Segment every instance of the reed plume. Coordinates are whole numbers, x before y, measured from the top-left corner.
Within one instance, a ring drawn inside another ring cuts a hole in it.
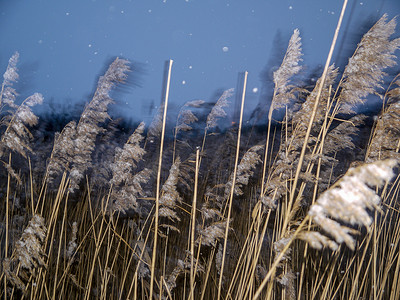
[[[207,117],[205,130],[208,131],[208,130],[216,127],[217,125],[218,119],[226,117],[226,113],[223,107],[227,107],[229,105],[228,98],[232,96],[233,94],[234,89],[229,89],[223,92],[223,93],[218,100]]]
[[[391,158],[399,160],[400,158],[399,150],[400,132],[400,79],[394,82],[398,86],[390,90],[388,94],[389,98],[381,113],[377,118],[376,122],[366,154],[366,162],[373,162],[373,161]]]
[[[254,173],[253,169],[256,169],[257,165],[262,162],[260,156],[257,152],[258,152],[265,147],[261,145],[257,145],[250,148],[243,156],[237,168],[237,172],[234,190],[235,195],[243,195],[243,187],[247,186],[250,178]],[[228,199],[232,185],[233,179],[233,173],[229,180],[225,185],[225,198]]]
[[[175,138],[179,133],[181,131],[188,131],[193,129],[190,125],[190,124],[198,121],[198,119],[189,108],[198,108],[205,103],[203,100],[192,100],[194,101],[190,101],[186,102],[180,110],[178,115],[176,124],[175,129]]]
[[[281,66],[273,74],[273,78],[275,86],[274,95],[272,101],[270,110],[273,110],[281,108],[288,104],[289,104],[290,100],[294,99],[294,91],[295,86],[289,84],[292,77],[300,72],[301,68],[300,64],[302,54],[301,41],[299,30],[295,29],[290,39],[289,44],[284,57]]]
[[[355,105],[365,102],[367,95],[375,93],[377,89],[382,89],[383,79],[386,74],[383,70],[396,64],[396,57],[393,53],[400,48],[400,38],[389,40],[395,30],[397,20],[393,19],[387,22],[387,16],[385,13],[368,32],[364,35],[355,52],[349,60],[349,62],[344,71],[342,82],[340,85],[342,89],[339,97],[340,107],[339,113],[349,114],[354,113],[353,109]]]
[[[15,101],[18,94],[14,88],[12,88],[13,84],[17,82],[19,78],[18,70],[17,65],[19,58],[19,53],[15,52],[9,61],[6,71],[3,75],[3,81],[0,94],[0,107],[2,111],[4,105],[8,105],[9,107],[16,108]]]
[[[351,230],[339,223],[339,221],[354,225],[361,225],[368,227],[372,222],[372,218],[366,209],[377,209],[381,199],[371,187],[380,187],[391,180],[394,174],[392,169],[397,165],[396,160],[388,159],[389,160],[379,161],[354,168],[350,168],[343,178],[332,186],[329,190],[325,191],[311,207],[308,214],[312,219],[314,223],[318,225],[328,234],[332,237],[337,244],[345,243],[350,249],[355,250],[355,240],[350,234]],[[332,248],[337,247],[332,243],[320,238],[319,234],[305,235],[304,238],[310,238],[311,245],[318,246],[324,242]]]
[[[181,161],[178,156],[174,163],[171,167],[169,171],[169,175],[167,179],[163,185],[161,191],[161,196],[159,202],[160,207],[159,210],[159,217],[165,217],[173,221],[177,220],[179,221],[180,219],[176,211],[177,203],[182,202],[182,198],[179,194],[177,190],[177,186],[179,178],[179,176]]]
[[[11,150],[17,152],[27,159],[27,151],[32,152],[31,148],[29,145],[32,135],[27,126],[35,126],[38,122],[38,117],[32,112],[31,107],[43,103],[43,97],[40,93],[35,93],[27,98],[19,105],[15,104],[15,101],[18,94],[12,86],[18,81],[19,76],[17,66],[19,55],[17,51],[10,59],[5,73],[3,75],[3,81],[0,94],[0,109],[2,110],[6,104],[10,109],[9,113],[4,116],[1,121],[1,125],[6,127],[5,131],[2,136],[0,142],[0,157],[3,156],[6,150]]]
[[[9,279],[18,289],[23,290],[25,289],[25,284],[31,276],[34,278],[38,275],[38,268],[47,266],[44,248],[44,243],[47,231],[44,218],[38,215],[34,215],[25,229],[21,237],[17,242],[15,248],[15,252],[11,258],[8,258],[3,261],[3,269]]]
[[[63,129],[61,133],[57,133],[55,134],[53,150],[52,150],[47,167],[47,183],[53,183],[56,178],[65,171],[69,171],[72,162],[75,154],[75,142],[74,144],[76,133],[76,121],[70,121]]]
[[[91,155],[95,147],[96,136],[103,130],[99,125],[109,118],[110,118],[107,112],[108,106],[114,102],[109,95],[110,91],[116,84],[124,82],[127,77],[127,73],[130,69],[127,60],[116,58],[106,71],[105,75],[101,76],[98,82],[97,88],[92,100],[86,107],[76,127],[75,152],[72,168],[70,174],[70,192],[78,189],[80,181],[82,180],[86,171],[91,166]]]
[[[151,175],[151,170],[146,168],[139,172],[132,174],[137,167],[137,164],[141,161],[146,152],[141,146],[145,125],[142,121],[137,128],[124,145],[123,149],[119,148],[115,148],[115,160],[111,167],[113,176],[110,181],[110,185],[112,186],[112,192],[110,197],[111,207],[111,211],[117,211],[124,213],[131,209],[139,213],[140,211],[137,201],[138,196],[145,194],[141,185],[147,183]]]

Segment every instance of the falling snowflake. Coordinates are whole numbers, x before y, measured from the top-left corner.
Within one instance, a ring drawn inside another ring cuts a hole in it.
[[[253,93],[257,93],[258,92],[258,88],[256,87],[255,87],[252,89]]]
[[[229,50],[230,49],[226,46],[225,45],[222,49],[223,52],[228,52]]]

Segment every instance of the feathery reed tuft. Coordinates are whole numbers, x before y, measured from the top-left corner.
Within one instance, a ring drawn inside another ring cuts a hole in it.
[[[354,112],[353,107],[358,104],[364,103],[367,96],[376,92],[376,90],[382,88],[383,79],[386,74],[383,69],[396,65],[396,57],[393,53],[400,48],[400,38],[389,40],[395,30],[397,20],[393,19],[388,22],[386,13],[363,37],[356,50],[345,69],[343,76],[342,90],[340,94],[340,112],[349,114]]]
[[[301,68],[299,64],[302,55],[301,42],[300,34],[298,29],[295,29],[292,35],[286,52],[281,65],[273,74],[273,78],[275,86],[274,95],[272,102],[272,110],[281,108],[288,104],[290,100],[294,98],[293,89],[294,86],[288,84],[293,76],[300,72]]]
[[[75,153],[73,160],[73,165],[70,174],[70,191],[72,192],[79,188],[79,183],[83,178],[86,171],[91,165],[91,155],[95,147],[95,143],[97,135],[103,129],[98,125],[110,118],[107,112],[108,107],[113,101],[109,95],[112,88],[118,83],[124,82],[127,77],[127,72],[130,70],[128,64],[130,63],[126,60],[116,58],[103,76],[99,79],[96,91],[92,100],[86,107],[80,118],[78,125],[76,126]]]
[[[3,268],[11,282],[19,289],[24,290],[25,288],[25,282],[27,282],[31,276],[35,277],[37,275],[39,267],[46,267],[44,247],[44,243],[47,230],[44,218],[35,214],[29,222],[28,226],[24,231],[20,239],[16,242],[15,253],[10,259],[6,259],[3,263]]]
[[[229,105],[228,98],[232,96],[233,94],[234,89],[231,88],[223,92],[223,93],[216,103],[207,117],[206,126],[205,130],[207,131],[208,130],[217,126],[218,119],[221,118],[225,117],[227,115],[223,108],[228,106]]]
[[[343,178],[328,190],[324,192],[310,209],[308,215],[312,218],[314,223],[318,225],[333,238],[339,244],[345,242],[348,247],[353,250],[355,249],[355,242],[353,238],[350,234],[351,230],[328,217],[353,225],[362,225],[367,227],[372,223],[372,219],[366,208],[370,209],[377,208],[380,202],[380,198],[371,187],[380,187],[385,183],[391,180],[394,175],[392,169],[397,165],[397,161],[388,159],[390,160],[379,161],[354,168],[350,168]],[[315,239],[319,236],[304,236],[312,239],[312,245],[318,245]]]

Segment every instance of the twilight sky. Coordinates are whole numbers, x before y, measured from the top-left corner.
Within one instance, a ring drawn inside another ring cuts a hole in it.
[[[196,99],[215,101],[214,94],[218,90],[236,87],[239,72],[249,71],[246,99],[246,112],[250,112],[259,100],[263,83],[279,64],[293,30],[299,28],[303,44],[305,75],[325,62],[343,2],[339,0],[138,0],[76,0],[62,1],[40,0],[0,0],[0,73],[4,73],[9,59],[15,51],[20,52],[20,81],[17,87],[21,98],[35,92],[41,92],[45,98],[44,110],[52,98],[55,103],[66,104],[89,101],[94,91],[98,77],[104,73],[108,64],[117,56],[133,61],[132,83],[117,95],[118,108],[122,115],[137,120],[149,121],[151,115],[160,102],[164,63],[167,59],[173,59],[170,99],[171,107]],[[344,65],[362,34],[386,12],[391,19],[400,13],[400,0],[350,0],[333,60],[340,66]]]

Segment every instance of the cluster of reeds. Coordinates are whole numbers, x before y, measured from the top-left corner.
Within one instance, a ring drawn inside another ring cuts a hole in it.
[[[41,146],[36,149],[31,146],[38,120],[30,108],[43,100],[41,94],[35,94],[16,105],[17,93],[12,86],[18,79],[17,64],[19,54],[12,55],[5,73],[0,95],[1,127],[0,153],[3,170],[1,190],[0,231],[2,270],[0,296],[4,298],[165,299],[315,299],[396,299],[400,293],[400,259],[399,252],[400,230],[398,162],[400,143],[400,74],[385,88],[389,76],[383,71],[397,63],[395,53],[400,47],[400,39],[391,39],[397,23],[384,15],[363,37],[344,70],[340,70],[328,61],[321,77],[310,90],[295,80],[301,69],[302,54],[300,32],[294,30],[281,65],[273,74],[275,86],[268,115],[260,128],[243,126],[247,72],[244,76],[239,117],[226,131],[218,127],[233,94],[233,88],[224,92],[209,111],[202,100],[188,101],[180,110],[176,121],[167,123],[168,97],[172,66],[170,61],[163,104],[149,126],[141,123],[129,134],[118,134],[117,126],[108,114],[108,106],[113,103],[109,93],[118,84],[123,84],[132,69],[128,61],[116,58],[99,81],[92,100],[87,104],[78,121],[72,120],[52,139],[52,147]],[[370,96],[380,96],[383,109],[374,118],[357,114],[357,107]],[[283,120],[274,120],[275,113],[282,108],[285,112]],[[48,160],[35,159],[39,150]]]

